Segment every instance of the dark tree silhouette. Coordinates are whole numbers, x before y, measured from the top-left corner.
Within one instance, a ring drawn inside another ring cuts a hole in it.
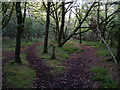
[[[47,10],[46,23],[46,30],[45,35],[44,46],[43,53],[47,53],[48,51],[48,40],[49,30],[50,18],[50,6],[51,2],[47,2]]]
[[[26,11],[26,1],[25,4],[24,14],[22,18],[21,4],[20,6],[21,2],[16,2],[16,9],[17,23],[17,33],[16,42],[15,55],[15,63],[21,63],[20,53],[21,45],[21,38],[22,32],[24,29],[24,22],[26,14],[25,15]]]
[[[118,40],[117,53],[116,58],[119,63],[120,61],[120,25],[119,27],[120,23],[120,12],[118,12],[118,24],[119,22],[118,29]],[[120,10],[120,0],[118,3],[118,7]]]

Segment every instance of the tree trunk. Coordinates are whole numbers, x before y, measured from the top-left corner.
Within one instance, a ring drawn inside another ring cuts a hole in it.
[[[59,29],[59,22],[60,21],[56,20],[56,34],[55,37],[58,44],[59,42],[58,41]]]
[[[52,59],[56,59],[55,50],[55,45],[54,43],[53,47],[51,59],[54,60]]]
[[[119,63],[120,61],[120,26],[118,24],[118,40],[117,53],[116,58]],[[120,25],[120,12],[118,12],[118,22]],[[118,8],[120,8],[120,0],[119,3]]]
[[[17,32],[16,44],[15,53],[15,62],[17,63],[21,63],[20,53],[21,43],[21,28],[16,28],[18,29]]]
[[[82,42],[81,34],[81,30],[80,28],[79,40],[79,44],[83,43]]]
[[[21,43],[21,33],[23,29],[23,23],[22,25],[23,21],[22,22],[23,18],[22,20],[22,14],[20,4],[20,2],[16,2],[16,8],[17,22],[17,35],[16,42],[15,55],[15,63],[21,63],[20,53]]]
[[[58,44],[61,44],[63,33],[64,29],[65,17],[65,7],[64,3],[66,2],[62,2],[62,17],[60,30],[58,37]]]
[[[15,54],[15,63],[22,63],[21,60],[20,54],[21,46],[21,36],[24,29],[24,23],[26,15],[26,6],[27,2],[25,2],[24,14],[22,18],[22,16],[21,5],[20,7],[21,2],[16,2],[16,9],[17,23],[17,34],[16,41]]]
[[[102,36],[105,40],[105,33],[107,29],[105,25],[105,30],[104,28],[102,32]],[[107,18],[107,2],[105,5],[105,18],[106,20]],[[107,24],[107,20],[105,22],[105,24]],[[102,43],[104,43],[103,40]]]
[[[45,35],[44,46],[43,53],[47,53],[48,51],[48,40],[49,30],[50,18],[50,4],[52,3],[48,2],[47,3],[48,7],[47,8],[47,14],[46,19],[47,17],[46,22],[46,30]]]
[[[119,63],[120,61],[120,27],[119,29],[119,35],[118,42],[117,53],[116,58]]]

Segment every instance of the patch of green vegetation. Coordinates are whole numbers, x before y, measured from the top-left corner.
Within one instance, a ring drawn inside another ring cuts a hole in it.
[[[99,56],[109,56],[110,54],[111,53],[107,50],[99,50],[99,52],[98,50],[96,54]]]
[[[39,53],[38,51],[38,56],[43,59],[44,59],[46,65],[50,67],[55,68],[49,72],[52,74],[55,74],[60,72],[65,69],[65,67],[61,65],[61,62],[66,59],[69,58],[70,54],[71,54],[78,50],[79,48],[79,44],[74,43],[76,42],[71,41],[67,43],[62,47],[63,48],[57,47],[56,46],[55,51],[56,59],[52,60],[51,61],[52,51],[52,47],[51,42],[49,42],[48,53],[44,54],[42,53],[43,51],[42,52],[43,48],[43,45],[39,45],[41,46],[38,48]]]
[[[73,53],[79,49],[77,48],[79,48],[77,43],[71,42],[69,42],[65,44],[62,48],[63,50],[68,52],[69,53]]]
[[[13,62],[15,61],[12,61],[6,64],[3,68],[4,73],[6,73],[5,76],[6,81],[7,85],[13,88],[31,88],[32,86],[35,74],[35,71],[32,69],[31,69],[29,64],[27,60],[25,60],[25,55],[21,55],[22,60],[22,64],[17,64]]]
[[[106,75],[108,72],[106,69],[99,67],[92,67],[91,70],[93,72],[100,74]]]
[[[56,67],[60,65],[62,63],[58,60],[47,60],[47,62],[46,62],[48,66]]]
[[[21,46],[22,47],[30,46],[34,43],[30,42],[23,42]]]
[[[99,42],[91,41],[83,41],[83,44],[88,45],[90,46],[99,48],[102,47],[102,48],[106,46],[105,45]]]
[[[65,70],[65,67],[63,66],[58,66],[53,69],[55,70],[51,70],[50,73],[53,74],[58,74],[60,72]]]
[[[50,58],[50,54],[46,53],[47,54],[41,54],[40,58],[41,57],[43,59],[49,59]]]
[[[99,88],[120,88],[120,87],[117,82],[113,82],[111,83],[105,83],[100,85]]]
[[[15,47],[15,40],[9,39],[4,39],[6,40],[2,40],[2,51],[14,51]]]
[[[83,52],[86,51],[82,49],[79,51]]]
[[[6,51],[4,52],[9,51],[15,51],[15,49],[16,43],[14,42],[16,42],[15,39],[8,38],[4,40],[3,38],[2,43],[2,51]],[[34,42],[36,41],[31,41],[27,39],[22,39],[21,47],[31,46],[33,43]]]
[[[80,46],[72,42],[69,42],[65,44],[62,48],[58,47],[55,48],[56,59],[59,60],[63,60],[69,57],[69,53],[70,54],[78,50],[79,47]],[[43,45],[39,45],[41,46],[37,49],[39,49],[38,56],[39,56],[44,59],[51,59],[52,51],[52,46],[49,45],[48,53],[46,54],[41,53],[44,51],[42,51],[43,49]]]
[[[6,48],[2,48],[2,51],[15,51],[15,48],[11,47],[12,48],[8,47],[10,48],[7,47]]]
[[[109,74],[108,76],[108,71],[106,69],[99,67],[92,67],[91,70],[93,72],[95,72],[95,74],[92,79],[95,81],[99,82],[103,82],[102,83],[99,87],[100,88],[119,88],[118,82],[114,80],[113,79]]]
[[[104,78],[103,82],[106,83],[114,83],[115,82],[111,76],[107,75],[104,77]]]
[[[64,70],[65,68],[65,67],[61,65],[61,61],[59,60],[46,60],[46,65],[53,68],[54,69],[49,72],[52,74],[56,74]]]
[[[110,53],[106,45],[103,43],[91,41],[83,41],[84,44],[97,48],[99,50],[95,53],[99,56],[110,56]],[[114,55],[116,52],[116,51],[115,47],[111,47],[111,49]]]
[[[104,79],[104,75],[100,74],[95,74],[93,78],[92,79],[99,82],[99,81],[103,81]]]

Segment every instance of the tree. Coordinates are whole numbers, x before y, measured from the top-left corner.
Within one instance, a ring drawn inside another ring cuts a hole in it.
[[[75,36],[75,34],[81,27],[83,23],[89,15],[91,11],[91,10],[94,6],[96,3],[95,1],[90,7],[86,14],[85,15],[85,16],[81,21],[79,24],[68,37],[62,42],[57,46],[62,47],[74,34]],[[82,33],[82,32],[81,31],[81,33]]]
[[[117,53],[116,57],[117,61],[119,61],[120,63],[120,12],[118,12],[118,40]],[[120,0],[118,3],[118,7],[120,10]]]
[[[51,2],[47,2],[47,10],[46,23],[46,30],[45,35],[44,46],[43,53],[47,53],[48,51],[48,40],[49,30],[50,18],[50,6]]]
[[[21,37],[22,33],[24,30],[24,24],[26,13],[26,1],[25,4],[24,14],[22,16],[21,5],[20,6],[21,2],[16,2],[16,9],[17,23],[17,34],[16,41],[15,54],[15,63],[21,63],[20,53],[21,47]]]
[[[65,17],[65,4],[64,3],[66,2],[62,2],[62,12],[61,25],[59,34],[58,39],[58,44],[61,44],[63,33],[64,29]]]
[[[14,9],[15,3],[10,3],[12,2],[6,3],[8,2],[2,2],[2,28],[4,28],[8,23],[12,15]],[[12,8],[11,9],[11,7],[12,7]]]

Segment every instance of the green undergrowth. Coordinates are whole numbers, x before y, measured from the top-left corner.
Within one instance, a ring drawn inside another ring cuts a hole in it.
[[[6,64],[5,65],[3,68],[3,72],[5,73],[5,77],[7,86],[14,88],[31,88],[32,87],[35,74],[35,72],[30,66],[28,62],[25,57],[25,54],[22,54],[21,56],[22,60],[22,64],[17,64],[13,62],[15,61],[12,61]]]
[[[101,47],[105,47],[105,45],[97,41],[96,42],[94,41],[83,41],[83,44],[88,45],[94,47],[100,48]]]
[[[100,67],[95,67],[91,68],[91,71],[96,73],[105,75],[109,72],[105,69]]]
[[[93,79],[94,81],[101,82],[101,86],[100,84],[99,88],[120,88],[120,86],[119,86],[117,81],[115,80],[113,80],[113,79],[109,74],[108,70],[101,67],[92,67],[90,70],[95,73],[95,74],[92,79]]]
[[[83,41],[83,44],[88,45],[90,46],[98,49],[96,53],[98,56],[110,56],[110,53],[107,47],[104,43],[92,41]],[[114,55],[116,52],[115,48],[111,47],[110,47]]]
[[[43,59],[44,59],[45,63],[48,67],[53,67],[54,69],[49,72],[52,74],[56,74],[64,70],[65,70],[65,66],[62,65],[61,62],[66,59],[69,58],[70,54],[72,54],[79,49],[79,44],[76,43],[72,41],[67,42],[62,48],[56,46],[55,51],[56,59],[52,60],[51,58],[52,54],[52,45],[51,44],[53,43],[49,42],[48,52],[49,53],[45,54],[42,53],[43,49],[43,45],[39,45],[41,46],[38,48],[39,53],[38,51],[38,56]]]
[[[7,39],[3,39],[2,42],[2,51],[6,51],[4,52],[9,51],[15,51],[16,41],[17,40],[10,38],[12,39],[8,38]],[[21,43],[21,47],[25,47],[30,46],[35,42],[37,41],[33,40],[32,41],[27,39],[22,39]]]
[[[95,53],[99,56],[110,56],[110,52],[107,50],[100,50],[100,49]]]

